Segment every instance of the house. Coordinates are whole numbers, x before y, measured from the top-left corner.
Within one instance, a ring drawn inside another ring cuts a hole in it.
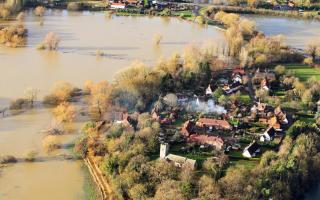
[[[223,148],[224,142],[220,137],[204,135],[192,134],[194,135],[190,135],[188,139],[188,142],[195,143],[201,145],[209,145],[215,147],[217,150],[221,150]]]
[[[172,154],[168,154],[169,150],[169,144],[165,143],[162,143],[160,147],[160,159],[166,160],[168,162],[173,163],[176,167],[185,168],[185,167],[189,168],[193,170],[196,168],[196,160],[191,159],[181,156]]]
[[[260,140],[262,142],[269,141],[273,140],[276,134],[276,131],[274,127],[270,127],[261,135]]]
[[[110,8],[113,9],[125,9],[126,8],[126,4],[122,3],[111,3]]]
[[[271,117],[268,121],[268,125],[271,127],[272,127],[277,130],[281,130],[281,126],[278,122],[277,117],[273,116],[275,117]]]
[[[202,128],[209,128],[210,130],[214,129],[221,130],[231,130],[232,128],[228,121],[215,119],[205,118],[200,118],[196,123],[196,125]]]
[[[206,90],[206,95],[212,96],[211,95],[213,94],[213,91],[210,84],[209,84]]]
[[[274,113],[277,118],[281,124],[288,124],[288,121],[286,115],[282,110],[280,106],[279,105],[276,109],[275,107]]]
[[[241,76],[245,75],[245,72],[243,68],[236,67],[236,69],[235,67],[232,71],[232,75],[234,76],[237,75],[241,75]]]
[[[123,112],[117,111],[109,111],[111,112],[107,112],[104,116],[104,119],[107,121],[116,123],[120,123],[118,124],[122,123],[122,120],[123,122],[125,116]]]
[[[133,6],[138,5],[139,1],[135,0],[125,0],[125,3],[128,5],[132,5]]]
[[[237,75],[233,76],[233,81],[234,83],[239,82],[241,85],[242,83],[242,78],[239,74],[235,74]]]
[[[268,82],[266,78],[262,80],[261,83],[261,89],[267,91],[269,91]]]
[[[260,152],[260,145],[255,141],[254,141],[248,145],[244,150],[242,154],[244,157],[249,158],[255,157],[257,154],[258,153]]]
[[[316,104],[317,104],[317,112],[320,113],[320,98]]]
[[[241,82],[236,81],[229,85],[224,85],[224,87],[222,89],[224,90],[225,94],[231,94],[236,92],[242,88],[242,79]]]
[[[261,112],[265,112],[267,105],[268,104],[264,103],[258,102],[256,105],[257,111],[261,113]]]
[[[276,80],[276,78],[274,73],[266,72],[260,72],[260,70],[258,69],[252,79],[253,83],[257,84],[261,84],[261,83],[265,78],[268,82],[272,82]]]

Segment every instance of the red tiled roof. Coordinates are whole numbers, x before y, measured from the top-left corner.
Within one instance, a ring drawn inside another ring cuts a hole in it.
[[[121,3],[113,3],[110,5],[117,6],[125,6],[125,4]]]
[[[218,149],[221,149],[224,143],[222,139],[223,138],[213,136],[203,135],[197,135],[196,134],[189,136],[188,141],[189,142],[194,142],[200,144],[206,144],[214,146]]]
[[[197,123],[198,123],[203,126],[203,125],[208,126],[213,126],[219,128],[226,129],[230,129],[232,128],[230,124],[228,124],[230,123],[224,120],[213,119],[207,118],[200,118]]]

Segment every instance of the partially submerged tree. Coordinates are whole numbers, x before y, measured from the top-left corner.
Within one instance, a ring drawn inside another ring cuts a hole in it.
[[[44,14],[46,10],[45,7],[41,6],[37,6],[34,10],[34,14],[39,17],[42,17]]]
[[[38,45],[37,49],[42,50],[46,49],[49,50],[53,51],[58,49],[59,43],[60,43],[60,39],[56,33],[50,32],[45,36],[45,37],[41,44]]]
[[[76,116],[76,110],[74,106],[69,103],[65,102],[59,104],[53,111],[54,116],[57,122],[60,123],[73,122]]]
[[[30,103],[31,107],[34,105],[34,101],[36,101],[38,97],[39,90],[34,88],[27,88],[24,93],[25,97],[26,100]]]
[[[159,45],[163,38],[164,37],[160,34],[154,34],[153,37],[153,44],[155,45]]]
[[[59,144],[57,136],[53,135],[49,135],[45,137],[42,142],[43,148],[48,152],[50,152],[54,150],[59,148],[60,146],[60,144]]]

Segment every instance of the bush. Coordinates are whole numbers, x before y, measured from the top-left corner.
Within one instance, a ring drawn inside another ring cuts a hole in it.
[[[28,103],[26,99],[20,98],[15,100],[14,100],[10,102],[10,107],[9,105],[10,110],[19,110],[23,108],[23,104],[24,105]]]
[[[79,139],[75,144],[74,150],[81,155],[82,158],[85,158],[88,152],[88,137],[83,137]]]
[[[13,156],[7,155],[9,156],[0,157],[0,164],[1,164],[16,163],[17,161],[17,159]]]
[[[197,16],[195,19],[195,22],[199,24],[204,24],[205,23],[205,19],[201,16]]]
[[[310,66],[313,65],[313,58],[312,57],[308,57],[304,59],[303,63]]]
[[[285,67],[281,65],[277,65],[275,68],[275,71],[277,75],[281,75],[285,74],[286,68]]]
[[[29,152],[28,152],[26,156],[25,161],[30,162],[31,162],[35,161],[35,157],[39,154],[38,153],[37,151],[31,151]]]
[[[44,148],[47,152],[50,152],[54,150],[59,148],[60,146],[60,144],[58,142],[57,136],[49,135],[46,137],[45,137],[42,143]]]
[[[79,3],[74,2],[70,2],[69,4],[68,2],[67,9],[72,11],[76,11],[80,10],[81,6]]]
[[[10,12],[9,8],[4,7],[0,7],[0,18],[6,19],[10,16],[11,12]]]
[[[0,44],[2,44],[8,47],[17,47],[25,45],[27,36],[27,30],[24,26],[20,24],[21,25],[13,25],[6,27],[0,27]]]

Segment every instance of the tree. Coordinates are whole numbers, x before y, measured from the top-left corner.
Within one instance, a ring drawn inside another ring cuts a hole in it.
[[[66,82],[62,81],[60,82],[56,82],[53,87],[52,94],[53,95],[61,102],[67,101],[72,95],[73,87],[69,82]]]
[[[205,160],[203,164],[203,168],[211,175],[214,180],[218,180],[219,179],[221,174],[221,170],[217,163],[214,161],[216,160],[210,159],[209,158]]]
[[[25,18],[25,13],[24,12],[20,12],[17,16],[16,19],[20,22],[22,22]]]
[[[120,88],[124,90],[129,91],[133,93],[138,95],[140,98],[144,100],[144,103],[146,103],[150,100],[157,94],[159,94],[159,89],[161,77],[157,72],[152,71],[152,69],[146,66],[142,63],[137,61],[135,61],[128,68],[121,71],[116,75],[115,79],[116,87]]]
[[[163,38],[164,37],[160,34],[154,34],[153,39],[153,44],[155,45],[159,45],[160,43]]]
[[[211,200],[220,200],[221,198],[221,192],[219,186],[215,183],[211,177],[204,175],[199,179],[198,185],[199,183],[199,187],[198,196],[200,199]]]
[[[259,7],[258,6],[260,2],[260,0],[247,0],[247,5],[253,8]]]
[[[98,120],[102,119],[102,118],[104,114],[110,106],[110,95],[112,90],[112,86],[106,81],[102,81],[96,84],[92,84],[88,89],[90,92],[90,99],[89,110],[90,114],[93,119]]]
[[[25,98],[28,102],[29,100],[29,102],[31,106],[32,107],[34,103],[34,101],[36,101],[38,96],[39,90],[34,88],[27,88],[24,93],[25,94]]]
[[[76,115],[76,111],[74,106],[69,103],[65,102],[64,102],[60,104],[53,110],[53,113],[58,123],[72,122],[75,119]]]
[[[45,37],[43,41],[44,48],[45,48],[49,50],[57,50],[57,49],[59,45],[60,39],[57,34],[53,33],[54,32],[49,32]]]
[[[131,189],[130,187],[129,194],[129,195],[131,199],[140,200],[146,200],[147,198],[147,186],[143,184],[135,184]]]
[[[232,25],[231,27],[226,30],[225,35],[228,47],[228,55],[233,56],[237,56],[240,54],[241,48],[243,44],[244,40],[240,30],[239,31],[239,26],[235,25]]]
[[[276,74],[279,75],[284,75],[286,71],[286,68],[282,65],[277,65],[274,70],[275,70]]]
[[[59,144],[57,136],[51,135],[49,135],[44,138],[42,143],[44,148],[47,152],[50,152],[60,147],[60,144]]]
[[[314,43],[310,43],[310,45],[309,43],[306,50],[306,54],[307,52],[312,58],[312,60],[315,60],[316,56],[318,56],[318,54],[320,46]]]
[[[7,19],[10,15],[11,13],[9,9],[5,7],[1,7],[0,5],[0,17],[4,19]]]
[[[175,108],[178,104],[178,99],[176,95],[172,93],[170,93],[166,95],[163,99],[165,104],[173,108],[174,106]]]
[[[184,200],[186,199],[183,194],[179,186],[180,184],[179,182],[172,180],[168,180],[161,183],[161,184],[157,189],[154,198],[154,200],[173,200],[171,199],[180,200]]]
[[[34,14],[39,17],[42,17],[44,14],[46,10],[45,7],[41,6],[37,6],[34,10]]]
[[[241,31],[244,36],[252,36],[256,30],[256,26],[254,22],[250,20],[246,19],[242,19],[241,21],[240,19],[240,25],[239,23],[240,29]]]

